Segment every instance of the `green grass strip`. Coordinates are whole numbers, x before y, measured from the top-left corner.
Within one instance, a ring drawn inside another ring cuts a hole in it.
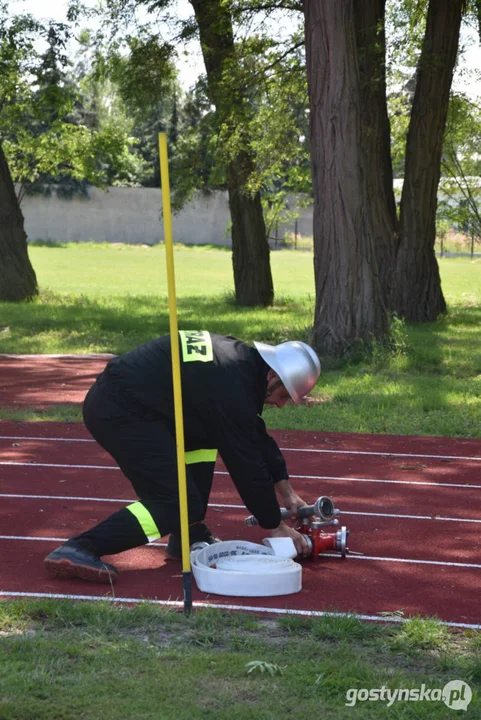
[[[478,718],[481,711],[480,691],[481,671],[479,632],[452,632],[433,619],[411,619],[400,625],[362,623],[354,618],[299,618],[267,619],[245,614],[227,614],[212,610],[198,611],[189,617],[161,608],[144,605],[128,608],[101,603],[38,600],[0,603],[0,717],[4,720],[77,720],[81,718],[96,720],[223,718],[277,720],[300,715],[316,718],[405,718],[438,719],[456,716],[442,701],[397,701],[387,708],[387,702],[358,701],[354,708],[346,705],[354,690],[380,688],[439,689],[455,678],[468,683],[474,696],[464,718]]]

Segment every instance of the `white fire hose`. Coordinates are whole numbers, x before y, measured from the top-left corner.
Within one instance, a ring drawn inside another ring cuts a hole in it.
[[[292,559],[298,555],[293,542],[290,538],[265,538],[262,545],[244,541],[224,541],[212,544],[198,543],[192,546],[190,555],[192,571],[198,587],[202,592],[230,596],[255,597],[265,597],[292,594],[300,591],[302,586],[302,567]]]

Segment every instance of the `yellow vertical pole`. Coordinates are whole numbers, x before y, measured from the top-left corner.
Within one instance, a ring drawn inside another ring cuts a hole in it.
[[[159,139],[160,165],[165,247],[166,251],[166,265],[167,271],[170,326],[175,422],[180,513],[184,599],[184,613],[189,614],[192,608],[192,587],[191,572],[187,493],[184,432],[179,347],[175,280],[171,211],[167,143],[166,133],[160,132]]]

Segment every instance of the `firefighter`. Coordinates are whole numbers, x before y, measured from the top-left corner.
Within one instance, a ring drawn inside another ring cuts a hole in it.
[[[283,456],[276,442],[267,432],[261,414],[264,405],[282,407],[291,399],[296,405],[314,386],[320,374],[320,362],[314,350],[303,342],[293,341],[274,346],[258,342],[253,347],[235,338],[202,331],[180,331],[178,340],[180,353],[190,544],[201,541],[212,543],[218,541],[204,524],[218,451],[245,505],[272,537],[291,537],[300,556],[308,554],[306,539],[281,520],[279,501],[295,514],[298,507],[306,504],[292,488]],[[84,422],[91,435],[111,455],[130,482],[139,500],[116,512],[95,526],[72,538],[48,555],[43,562],[50,577],[114,583],[118,575],[118,569],[101,559],[169,535],[166,553],[173,557],[181,557],[180,520],[170,335],[150,341],[123,355],[111,359],[88,392],[83,405]]]

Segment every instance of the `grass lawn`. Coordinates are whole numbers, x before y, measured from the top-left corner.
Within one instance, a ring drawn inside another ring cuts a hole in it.
[[[326,720],[396,718],[427,720],[457,717],[441,700],[374,702],[360,699],[353,706],[355,692],[365,689],[442,689],[449,680],[464,680],[473,690],[473,699],[463,718],[481,717],[481,633],[451,631],[434,619],[413,618],[399,624],[362,623],[353,618],[266,618],[197,610],[189,617],[148,604],[127,608],[110,602],[35,601],[0,602],[0,720],[193,720],[204,718],[223,720],[282,720],[301,716]],[[266,418],[269,427],[481,437],[481,262],[462,258],[439,261],[450,314],[424,326],[393,325],[391,350],[376,348],[373,353],[325,365],[314,394],[321,402],[315,406],[268,410]],[[85,245],[29,248],[41,289],[41,296],[29,305],[0,304],[0,353],[47,353],[122,352],[169,329],[163,248]],[[237,309],[234,304],[230,252],[217,249],[176,248],[175,256],[180,328],[201,328],[274,343],[293,338],[307,339],[313,319],[314,289],[311,253],[300,250],[271,253],[277,300],[270,309]],[[42,413],[25,410],[21,417],[80,420],[79,409],[66,407]],[[0,417],[14,418],[20,415],[5,407]]]
[[[323,361],[323,371],[313,395],[322,401],[317,407],[266,410],[266,420],[271,428],[474,437],[481,436],[481,260],[443,258],[439,262],[449,313],[434,323],[412,326],[396,323],[393,327],[393,346],[389,352],[377,348],[371,356],[363,355],[334,364]],[[41,288],[41,296],[31,304],[0,304],[0,353],[44,353],[123,352],[169,329],[164,247],[113,246],[89,243],[64,246],[31,246],[30,253]],[[206,328],[219,333],[232,334],[251,343],[255,339],[273,343],[296,338],[308,340],[313,321],[314,289],[312,253],[304,251],[277,251],[270,253],[277,300],[271,309],[236,308],[233,298],[231,252],[225,249],[177,247],[175,251],[176,282],[180,328]],[[79,412],[66,408],[30,416],[79,419]],[[10,409],[1,409],[0,417],[12,417]]]
[[[481,680],[480,635],[472,632],[454,633],[433,620],[414,619],[399,625],[362,623],[353,618],[298,618],[266,619],[244,614],[228,614],[207,610],[195,612],[189,617],[154,606],[115,607],[106,603],[79,603],[40,601],[0,603],[0,719],[7,720],[189,720],[207,718],[222,720],[281,720],[298,716],[336,720],[346,718],[406,718],[430,720],[457,717],[441,700],[395,701],[388,707],[387,702],[358,700],[356,691],[363,689],[421,689],[440,690],[453,679],[467,681],[474,697],[463,718],[479,718],[481,711],[479,689]]]

